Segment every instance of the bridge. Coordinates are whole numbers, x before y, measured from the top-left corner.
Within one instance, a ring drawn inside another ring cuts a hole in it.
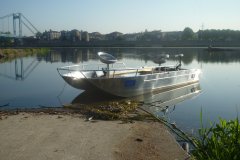
[[[20,13],[14,13],[1,17],[0,18],[0,24],[2,23],[2,25],[0,25],[0,32],[1,30],[0,35],[0,37],[13,38],[23,39],[22,38],[22,24],[32,32],[35,37],[36,33],[39,32],[32,24],[23,14],[19,12]],[[9,18],[13,17],[11,18],[13,18],[13,34],[6,34],[5,31],[5,25],[4,23],[6,19],[8,23],[8,32],[10,32],[9,29]],[[17,35],[16,22],[17,18],[19,21],[19,35]],[[28,22],[28,24],[23,21],[23,19]],[[29,24],[33,29],[32,29],[28,26]],[[33,30],[34,29],[36,32],[33,31]]]

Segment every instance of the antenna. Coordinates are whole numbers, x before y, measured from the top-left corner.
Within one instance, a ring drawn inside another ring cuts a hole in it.
[[[201,28],[202,26],[201,36],[201,40],[202,38],[202,34],[204,27],[205,27],[203,23],[202,23]]]
[[[202,26],[202,31],[204,27],[205,27],[203,23],[202,22],[201,28]]]

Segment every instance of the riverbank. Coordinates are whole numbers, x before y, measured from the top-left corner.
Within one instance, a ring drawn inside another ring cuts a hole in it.
[[[29,48],[19,49],[9,48],[7,49],[0,49],[0,63],[2,63],[8,61],[12,61],[14,59],[24,57],[31,55],[37,54],[40,53],[45,53],[50,51],[50,49],[48,48]]]
[[[2,159],[56,159],[102,159],[106,160],[111,159],[123,160],[128,159],[190,159],[187,154],[176,141],[163,124],[156,122],[144,120],[142,121],[134,121],[131,123],[125,123],[121,120],[115,121],[93,120],[87,121],[85,115],[73,113],[63,115],[40,112],[36,113],[16,112],[15,115],[1,114],[0,127],[0,142],[0,153]]]

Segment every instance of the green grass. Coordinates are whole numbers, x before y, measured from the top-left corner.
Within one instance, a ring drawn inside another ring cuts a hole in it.
[[[7,51],[5,51],[5,56],[6,54],[8,58],[9,56],[9,52]]]
[[[7,60],[8,62],[10,54],[8,53],[10,52],[6,51],[4,52],[6,56],[5,60]]]
[[[23,48],[23,51],[30,54],[31,52],[32,54],[30,55],[33,55],[34,52],[41,53],[43,53],[50,52],[50,48],[40,48],[36,49],[32,48],[28,49],[29,48],[25,48],[24,50]]]
[[[37,49],[38,54],[39,53],[43,53],[50,52],[50,48],[39,48],[41,49]]]
[[[27,48],[23,49],[23,51],[27,52],[25,53],[30,53],[30,50]]]
[[[200,116],[201,120],[201,129],[199,129],[199,138],[195,138],[194,140],[197,146],[197,148],[196,149],[191,151],[192,155],[198,160],[236,160],[240,159],[240,128],[238,116],[237,116],[236,120],[232,120],[230,119],[229,121],[219,118],[220,122],[219,124],[215,123],[213,125],[209,122],[211,126],[209,130],[206,125],[206,129],[203,128],[202,117],[202,108],[201,110]]]

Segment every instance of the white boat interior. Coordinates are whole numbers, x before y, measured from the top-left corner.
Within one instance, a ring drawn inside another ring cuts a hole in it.
[[[168,72],[171,72],[178,71],[177,68],[178,64],[174,65],[158,66],[148,66],[132,68],[127,68],[125,64],[121,62],[115,64],[122,64],[123,68],[114,68],[114,64],[113,63],[111,69],[104,68],[100,69],[103,64],[91,64],[81,65],[67,66],[59,68],[58,69],[59,73],[63,76],[71,77],[76,78],[88,78],[86,79],[93,78],[108,78],[127,77],[132,77],[144,75],[150,75]],[[67,73],[65,73],[61,74],[60,71],[67,71]],[[89,67],[93,69],[86,69],[84,68]],[[183,70],[185,69],[181,69],[179,70]]]

